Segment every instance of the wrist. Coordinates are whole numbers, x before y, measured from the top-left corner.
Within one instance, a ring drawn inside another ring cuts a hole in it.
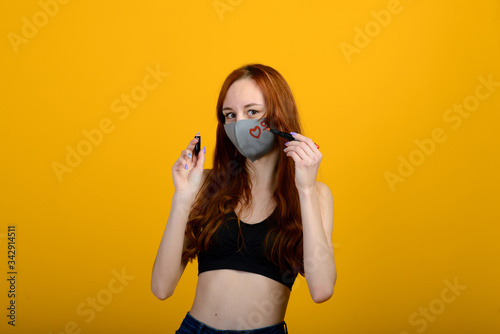
[[[194,202],[196,194],[194,192],[190,191],[175,191],[173,195],[172,201],[172,205],[190,210]]]
[[[316,187],[314,186],[311,186],[307,187],[297,187],[299,197],[309,197],[314,195],[316,191]]]

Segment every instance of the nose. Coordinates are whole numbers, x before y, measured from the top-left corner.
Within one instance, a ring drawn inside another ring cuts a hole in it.
[[[237,121],[241,120],[246,119],[245,115],[242,111],[241,113],[237,113],[236,117],[236,121]]]

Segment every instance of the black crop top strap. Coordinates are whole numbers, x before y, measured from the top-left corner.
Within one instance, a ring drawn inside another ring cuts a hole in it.
[[[260,274],[283,284],[291,290],[297,274],[290,271],[283,272],[265,257],[264,241],[269,227],[276,223],[273,214],[260,223],[252,224],[246,224],[240,220],[244,242],[242,242],[238,229],[237,217],[235,212],[228,213],[225,220],[211,238],[212,243],[208,250],[199,252],[198,257],[198,275],[206,271],[221,269],[231,269],[238,270]]]

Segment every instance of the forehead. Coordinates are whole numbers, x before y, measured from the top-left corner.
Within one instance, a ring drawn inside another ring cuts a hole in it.
[[[249,78],[244,78],[236,81],[229,88],[224,101],[223,107],[229,107],[234,109],[252,103],[256,103],[260,104],[265,105],[264,97],[262,92],[260,88],[254,80]]]

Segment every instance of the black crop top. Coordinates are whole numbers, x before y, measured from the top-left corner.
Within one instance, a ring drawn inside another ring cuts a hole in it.
[[[274,223],[273,214],[262,222],[254,224],[246,224],[240,220],[242,233],[244,238],[244,244],[242,244],[238,228],[237,217],[235,212],[228,213],[225,220],[211,238],[213,243],[206,251],[200,251],[198,255],[198,275],[203,272],[212,270],[223,269],[231,269],[255,273],[268,277],[285,285],[291,290],[297,274],[290,271],[283,272],[265,257],[263,244],[267,231],[267,227]]]

